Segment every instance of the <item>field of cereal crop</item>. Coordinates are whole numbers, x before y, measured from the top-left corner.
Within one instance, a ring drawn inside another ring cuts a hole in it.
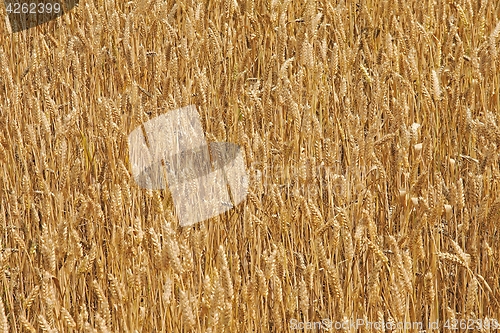
[[[364,326],[346,325],[344,331],[451,332],[466,328],[491,332],[500,326],[500,233],[500,112],[500,3],[493,0],[326,1],[256,0],[195,1],[191,0],[82,0],[71,10],[54,20],[13,33],[3,2],[0,8],[0,332],[271,332],[336,330],[345,323],[365,321]],[[240,145],[250,180],[246,200],[227,212],[185,228],[180,226],[170,190],[146,190],[137,185],[131,172],[128,137],[131,131],[150,119],[190,104],[196,105],[208,142],[225,141]]]

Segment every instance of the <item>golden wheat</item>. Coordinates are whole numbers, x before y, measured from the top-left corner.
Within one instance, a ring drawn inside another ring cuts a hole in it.
[[[292,323],[324,325],[323,319],[378,322],[382,327],[349,328],[345,331],[384,331],[390,323],[422,322],[423,330],[441,332],[447,319],[499,319],[498,220],[500,216],[499,184],[500,125],[498,88],[500,8],[495,1],[372,1],[357,2],[308,0],[302,3],[288,0],[163,1],[155,0],[134,1],[88,0],[51,22],[13,34],[7,20],[0,20],[0,263],[1,269],[0,330],[6,332],[278,332],[295,330]],[[180,227],[170,191],[140,189],[131,175],[127,136],[134,128],[164,112],[190,104],[197,105],[207,140],[234,142],[241,146],[249,177],[249,191],[246,200],[228,212],[189,227]],[[0,5],[0,15],[6,15],[6,7]],[[431,322],[439,322],[439,328],[429,328]]]

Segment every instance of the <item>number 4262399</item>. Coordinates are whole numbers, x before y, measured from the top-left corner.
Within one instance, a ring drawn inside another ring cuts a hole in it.
[[[22,3],[15,2],[17,3],[7,3],[6,12],[9,14],[57,14],[61,12],[61,8],[60,4],[56,2],[52,3],[48,2],[48,3]]]

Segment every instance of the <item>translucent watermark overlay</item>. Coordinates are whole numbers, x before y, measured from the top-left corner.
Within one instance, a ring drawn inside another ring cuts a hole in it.
[[[296,319],[290,319],[289,326],[290,330],[312,330],[316,331],[321,330],[327,331],[350,330],[366,329],[370,331],[375,330],[379,331],[392,330],[413,330],[422,331],[424,326],[422,322],[398,322],[370,321],[359,318],[361,319],[352,320],[334,321],[330,319],[323,319],[319,321],[300,321]]]
[[[7,20],[13,33],[28,29],[45,23],[63,15],[78,5],[79,0],[4,0],[6,13],[7,13]]]
[[[242,153],[239,146],[233,143],[217,142],[208,145],[199,119],[199,115],[194,104],[167,113],[150,120],[133,130],[128,137],[130,160],[133,177],[139,186],[146,189],[170,189],[179,221],[181,226],[188,226],[215,216],[229,210],[246,198],[248,187],[248,178]]]
[[[436,330],[447,329],[452,331],[459,330],[496,330],[500,328],[498,320],[490,318],[478,319],[479,318],[459,319],[455,318],[442,321],[430,321],[425,324],[423,322],[399,321],[371,321],[359,318],[355,320],[351,319],[347,319],[340,321],[334,321],[330,319],[322,319],[319,321],[300,321],[296,319],[290,319],[289,324],[290,330],[313,331],[349,331],[347,330],[356,331],[360,330],[373,331],[405,331],[426,332],[430,330]]]

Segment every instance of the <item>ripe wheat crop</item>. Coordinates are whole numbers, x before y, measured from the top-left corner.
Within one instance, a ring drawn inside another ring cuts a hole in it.
[[[257,0],[192,1],[136,0],[82,0],[73,10],[51,21],[13,34],[7,20],[0,19],[0,332],[252,332],[323,331],[329,323],[363,320],[385,324],[374,327],[345,327],[346,332],[390,331],[388,323],[422,323],[422,327],[400,328],[395,331],[443,332],[466,326],[492,333],[500,318],[500,253],[499,242],[500,194],[499,60],[500,8],[496,0],[323,1]],[[197,105],[208,141],[229,141],[241,145],[250,180],[247,199],[230,211],[189,227],[180,227],[169,190],[146,190],[138,187],[131,174],[127,136],[135,128],[154,117],[189,104]],[[0,4],[0,17],[6,17],[6,8]]]

